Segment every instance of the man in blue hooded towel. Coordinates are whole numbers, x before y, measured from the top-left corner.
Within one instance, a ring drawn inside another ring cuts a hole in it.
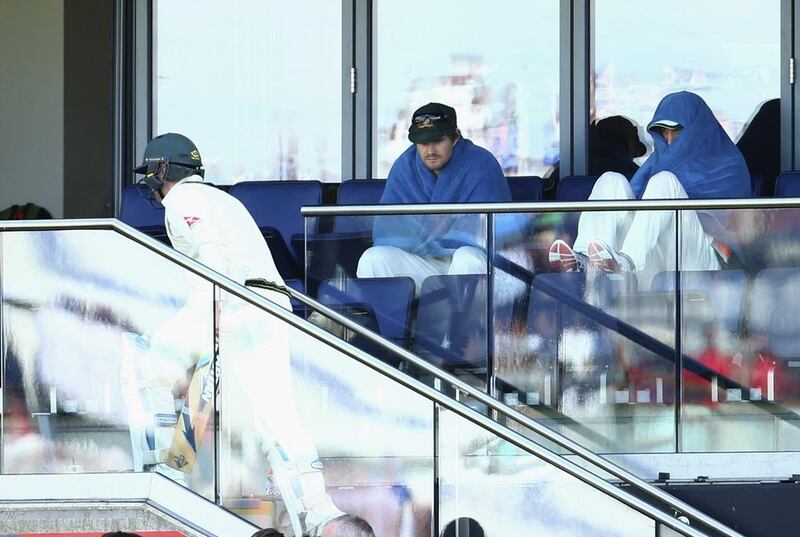
[[[654,138],[654,152],[629,182],[620,173],[608,172],[599,177],[590,196],[589,200],[706,198],[710,199],[750,197],[749,175],[744,158],[725,132],[706,103],[698,95],[684,91],[666,95],[659,104],[647,128]],[[580,219],[577,238],[571,248],[562,240],[555,241],[550,249],[549,259],[553,269],[564,271],[581,270],[588,266],[611,272],[636,272],[640,283],[646,287],[657,272],[674,268],[678,258],[680,270],[713,270],[722,268],[714,247],[715,239],[727,244],[727,224],[724,211],[681,211],[678,224],[675,211],[617,211],[613,212],[585,212]],[[676,236],[676,224],[680,229],[680,248]]]
[[[490,152],[461,137],[454,108],[438,103],[429,103],[414,112],[408,136],[412,144],[392,166],[380,204],[404,204],[502,202],[511,201],[510,189],[499,164]],[[376,217],[373,229],[374,246],[365,251],[359,261],[356,275],[361,278],[375,277],[408,276],[415,280],[418,292],[426,276],[444,274],[478,274],[488,272],[485,250],[486,224],[480,215],[398,215]]]

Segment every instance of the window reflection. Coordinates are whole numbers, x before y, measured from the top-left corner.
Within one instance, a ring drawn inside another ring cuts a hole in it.
[[[376,177],[386,177],[393,162],[408,146],[407,132],[409,118],[416,108],[430,101],[447,103],[456,109],[463,136],[493,152],[507,175],[539,175],[558,157],[558,136],[559,58],[558,54],[559,3],[552,0],[545,2],[511,2],[489,3],[478,0],[466,0],[459,3],[414,1],[398,2],[384,0],[375,3],[377,25],[375,41],[377,97],[377,155],[373,171]],[[514,16],[499,16],[510,12]]]
[[[715,0],[700,2],[685,0],[648,4],[646,10],[636,0],[597,0],[594,25],[594,67],[592,119],[600,119],[619,114],[628,117],[641,127],[649,121],[656,104],[668,93],[685,90],[699,94],[709,105],[731,139],[736,141],[763,102],[780,95],[780,3],[749,0]],[[652,148],[651,136],[640,129],[643,140]]]
[[[267,179],[340,181],[341,174],[341,1],[305,0],[294,2],[243,0],[228,2],[172,0],[156,3],[156,68],[157,72],[155,126],[154,133],[181,132],[192,138],[204,151],[207,179],[218,184]]]
[[[188,367],[166,340],[159,349],[149,345],[147,336],[175,314],[193,288],[209,297],[208,309],[197,308],[196,314],[209,320],[209,325],[196,324],[195,342],[202,347],[211,348],[210,312],[213,287],[175,265],[108,230],[25,232],[3,235],[2,258],[3,283],[2,296],[3,327],[6,335],[2,367],[4,376],[2,439],[4,473],[63,473],[97,471],[142,471],[148,435],[158,443],[172,438],[163,404],[174,410],[173,397],[183,397]],[[206,497],[213,497],[213,441],[200,447],[194,473],[187,475],[183,483]],[[155,427],[149,425],[154,407],[157,414],[165,414]],[[137,267],[119,278],[122,265]],[[149,404],[158,394],[157,406]]]

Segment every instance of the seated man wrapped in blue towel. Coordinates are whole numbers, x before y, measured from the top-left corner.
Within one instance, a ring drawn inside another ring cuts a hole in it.
[[[636,173],[629,184],[625,177],[615,172],[606,172],[598,178],[589,199],[653,199],[744,198],[750,196],[750,178],[744,158],[725,132],[704,100],[694,93],[684,91],[666,95],[659,104],[647,129],[653,136],[654,152]],[[683,210],[677,219],[675,211],[639,211],[585,212],[581,215],[577,236],[572,248],[562,240],[554,241],[549,253],[550,263],[555,270],[570,271],[592,267],[603,271],[636,272],[640,288],[647,289],[653,277],[660,271],[675,270],[677,260],[680,270],[715,270],[721,268],[719,250],[723,250],[733,241],[728,229],[727,211],[701,211]]]
[[[501,202],[511,201],[510,189],[499,164],[490,152],[461,137],[454,108],[438,103],[429,103],[414,112],[408,136],[412,144],[392,165],[380,204],[403,204]],[[365,251],[358,263],[357,277],[408,276],[415,280],[418,292],[424,279],[429,275],[452,274],[479,274],[488,272],[485,252],[486,224],[482,215],[404,215],[376,217],[373,229],[374,246]]]

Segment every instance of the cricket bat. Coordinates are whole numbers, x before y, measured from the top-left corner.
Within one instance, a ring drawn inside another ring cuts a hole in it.
[[[209,420],[214,411],[214,397],[218,387],[219,378],[216,371],[213,352],[202,355],[198,360],[178,420],[165,462],[168,466],[185,473],[191,473],[197,460],[197,451]]]

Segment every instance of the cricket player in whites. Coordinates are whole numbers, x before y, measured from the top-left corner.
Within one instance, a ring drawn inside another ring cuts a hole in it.
[[[295,535],[319,536],[326,522],[342,514],[335,506],[326,491],[316,447],[302,426],[293,401],[288,327],[277,318],[223,292],[214,312],[209,287],[192,294],[183,308],[156,331],[149,342],[151,347],[180,349],[178,360],[191,356],[207,362],[208,348],[198,348],[198,343],[216,322],[223,416],[242,416],[227,401],[245,401],[251,421],[241,426],[243,431],[254,431],[255,441],[268,458]],[[143,181],[164,206],[167,234],[175,249],[241,284],[251,279],[263,279],[283,285],[265,240],[248,211],[238,200],[221,190],[204,183],[201,156],[194,144],[184,135],[169,133],[153,138],[146,147],[143,164],[134,171],[144,174]],[[194,405],[203,405],[214,388],[215,373],[206,366],[204,374],[199,362],[170,446],[154,445],[158,469],[165,469],[163,464],[180,471],[190,471],[197,448],[194,436],[201,434],[190,421],[204,412]],[[269,300],[291,311],[288,297],[277,292],[257,289]],[[152,416],[163,416],[161,408],[143,409]],[[132,437],[135,451],[143,443]],[[145,405],[152,398],[141,398]]]

